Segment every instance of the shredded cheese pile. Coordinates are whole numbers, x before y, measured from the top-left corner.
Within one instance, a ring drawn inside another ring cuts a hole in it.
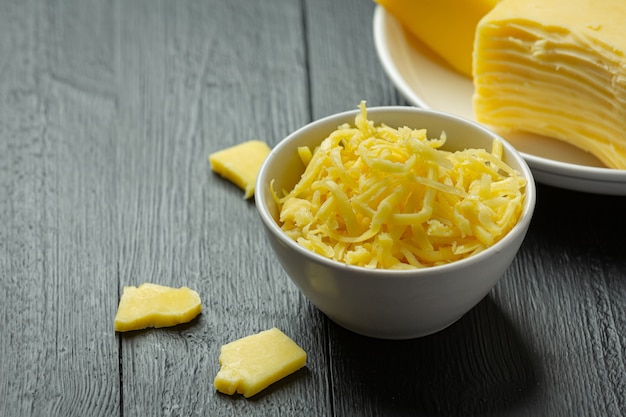
[[[348,264],[370,268],[393,269],[411,269],[445,264],[476,254],[497,242],[512,228],[521,216],[526,180],[502,160],[502,143],[495,140],[491,152],[479,148],[450,152],[440,149],[447,140],[443,131],[440,138],[428,139],[426,129],[394,128],[384,125],[375,126],[367,117],[365,102],[361,102],[354,126],[344,124],[326,138],[317,149],[299,148],[298,153],[306,167],[300,180],[291,191],[282,190],[282,197],[274,191],[274,198],[278,204],[281,227],[288,235],[304,247],[323,256]]]

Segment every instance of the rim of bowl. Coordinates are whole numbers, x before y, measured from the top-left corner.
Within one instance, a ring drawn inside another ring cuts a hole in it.
[[[379,275],[387,278],[416,278],[422,275],[429,275],[433,273],[443,273],[449,269],[458,269],[478,262],[499,252],[520,234],[525,235],[534,213],[536,202],[536,186],[532,172],[519,151],[497,133],[474,121],[460,116],[442,111],[411,106],[378,106],[367,108],[368,116],[374,113],[399,111],[413,113],[431,114],[456,120],[473,128],[482,131],[493,138],[501,140],[504,146],[520,166],[519,170],[526,180],[525,195],[521,217],[509,232],[493,245],[478,253],[462,259],[440,265],[411,269],[395,269],[373,268],[347,264],[318,254],[303,247],[294,240],[287,236],[269,211],[266,202],[265,193],[261,191],[265,185],[263,179],[272,161],[283,148],[289,146],[292,140],[308,130],[336,119],[344,119],[349,116],[356,116],[360,111],[359,109],[346,111],[329,115],[311,122],[297,129],[284,138],[272,149],[260,168],[255,189],[255,204],[261,219],[274,236],[278,238],[282,243],[315,262],[331,267],[351,270],[374,276]],[[320,143],[325,139],[321,138]]]

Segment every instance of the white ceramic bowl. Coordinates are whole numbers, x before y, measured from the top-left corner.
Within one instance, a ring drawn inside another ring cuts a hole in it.
[[[516,255],[529,227],[536,200],[535,184],[530,169],[517,151],[504,139],[504,160],[528,179],[522,217],[510,232],[497,243],[479,254],[445,265],[413,270],[370,269],[343,264],[314,253],[302,247],[284,233],[277,222],[278,211],[270,190],[270,181],[275,180],[275,190],[292,189],[304,170],[296,150],[300,146],[315,147],[342,123],[353,124],[358,109],[334,115],[318,120],[294,132],[275,146],[260,169],[256,186],[255,201],[268,239],[277,258],[289,277],[306,297],[334,322],[358,334],[385,339],[405,339],[423,336],[442,330],[456,321],[471,309],[491,290],[507,269]],[[491,142],[500,136],[477,124],[450,114],[413,107],[374,107],[367,110],[368,119],[394,127],[427,128],[429,135],[437,136],[444,130],[448,136],[444,149],[453,151],[468,148],[480,148],[491,149]]]

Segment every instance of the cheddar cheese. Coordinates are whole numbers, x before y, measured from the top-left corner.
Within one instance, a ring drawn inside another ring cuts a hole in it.
[[[478,253],[501,239],[517,222],[521,216],[526,180],[502,160],[503,149],[501,141],[494,141],[492,150],[474,149],[452,152],[441,149],[446,140],[445,133],[437,138],[429,138],[426,130],[406,127],[375,126],[367,117],[366,105],[362,102],[354,123],[341,126],[333,132],[313,151],[300,180],[292,190],[274,190],[274,197],[279,208],[279,222],[285,233],[304,247],[323,256],[348,264],[370,268],[399,269],[419,268],[449,263]]]
[[[626,170],[626,30],[626,2],[622,0],[503,0],[481,20],[477,27],[474,60],[474,82],[475,90],[473,101],[475,116],[479,122],[502,130],[523,131],[562,140],[591,153],[608,167]]]
[[[270,385],[300,369],[306,365],[306,352],[301,348],[290,338],[277,328],[273,328],[268,330],[236,340],[222,346],[219,361],[221,367],[214,380],[214,386],[220,392],[231,395],[237,392],[247,398],[255,395]]]
[[[257,140],[252,140],[212,153],[209,157],[209,161],[213,170],[245,191],[244,198],[249,199],[254,195],[256,180],[257,176],[262,164],[270,151],[269,146],[264,142]]]
[[[468,77],[472,76],[472,53],[475,29],[478,22],[486,13],[494,7],[498,0],[375,0],[388,12],[401,23],[406,30],[421,41],[450,65],[455,70]]]
[[[115,331],[123,332],[153,327],[157,328],[172,326],[190,321],[198,315],[202,310],[201,300],[197,292],[185,287],[175,288],[149,283],[144,283],[138,287],[132,286],[124,287],[114,322]]]

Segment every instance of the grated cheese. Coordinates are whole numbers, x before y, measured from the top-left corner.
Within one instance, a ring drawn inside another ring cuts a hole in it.
[[[378,126],[368,120],[365,103],[361,101],[354,125],[344,124],[330,134],[315,150],[297,149],[306,171],[292,190],[273,191],[278,206],[281,228],[302,246],[318,254],[344,263],[368,268],[401,269],[419,268],[444,264],[476,254],[497,242],[515,225],[521,215],[526,180],[502,160],[503,150],[501,141],[495,141],[490,153],[482,148],[451,152],[440,149],[446,141],[445,131],[439,138],[428,138],[426,129],[394,128],[382,124]]]

